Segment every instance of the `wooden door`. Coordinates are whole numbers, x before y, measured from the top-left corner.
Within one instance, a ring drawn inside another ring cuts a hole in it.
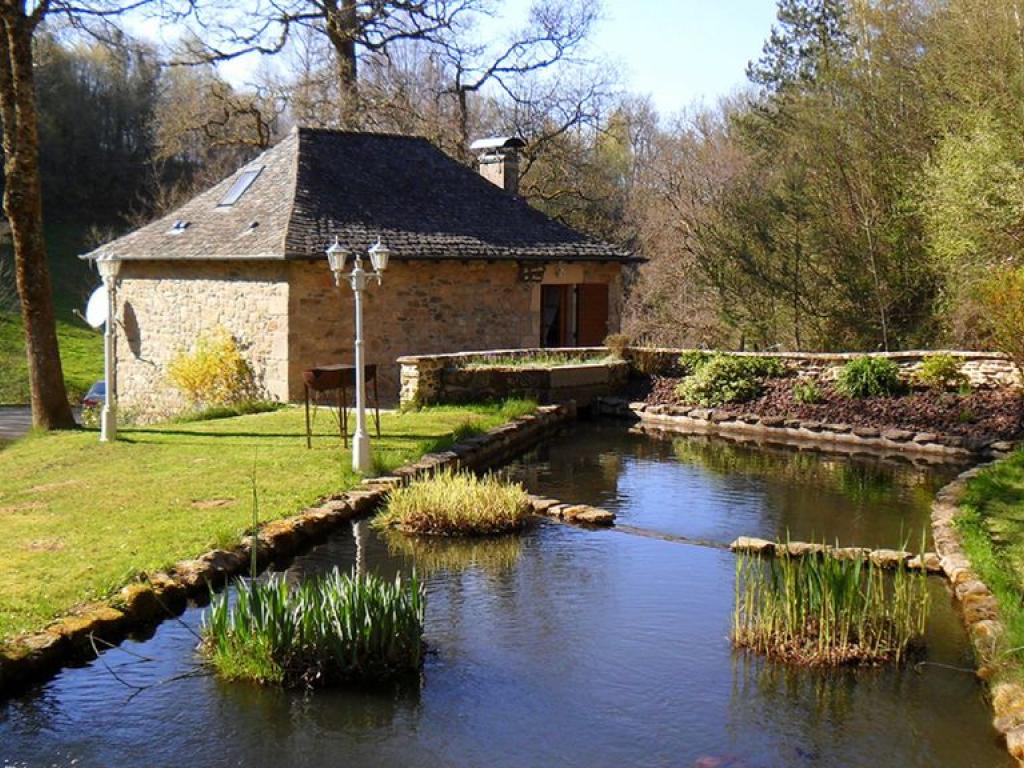
[[[572,318],[569,311],[570,285],[542,285],[542,298],[540,346],[547,348],[570,346],[571,322]]]
[[[609,304],[609,292],[607,284],[592,283],[576,285],[577,293],[576,309],[577,313],[577,345],[586,347],[602,345],[608,334]]]

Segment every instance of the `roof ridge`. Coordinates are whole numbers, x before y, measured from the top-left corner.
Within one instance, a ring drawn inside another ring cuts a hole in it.
[[[293,225],[296,215],[296,202],[298,191],[298,183],[302,135],[300,129],[294,133],[294,147],[291,154],[290,185],[288,199],[288,209],[285,225],[282,229],[282,236],[280,242],[280,255],[286,256],[288,249],[288,243],[292,233]],[[279,144],[283,143],[291,138],[291,134],[284,139]]]
[[[336,136],[367,137],[411,141],[418,141],[430,143],[426,136],[419,134],[405,134],[397,132],[356,130],[314,126],[297,125],[296,130],[299,134],[306,133],[318,133]]]

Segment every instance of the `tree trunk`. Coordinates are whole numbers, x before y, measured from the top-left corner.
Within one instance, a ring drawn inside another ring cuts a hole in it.
[[[3,205],[12,233],[16,281],[24,325],[34,426],[45,430],[75,428],[75,423],[65,388],[57,338],[51,283],[44,240],[38,150],[38,131],[33,68],[32,43],[34,24],[18,7],[3,9],[0,30],[0,111],[2,115],[5,182]]]
[[[356,44],[359,33],[356,0],[341,0],[340,5],[335,5],[328,10],[326,20],[327,34],[334,50],[338,73],[341,100],[340,109],[341,126],[346,129],[355,130],[359,128],[361,123],[361,113],[358,84],[358,68]]]

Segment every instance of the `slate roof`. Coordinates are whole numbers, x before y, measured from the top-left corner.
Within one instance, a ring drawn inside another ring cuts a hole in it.
[[[507,193],[418,137],[299,128],[229,177],[167,216],[96,249],[89,257],[109,253],[125,259],[179,260],[268,259],[322,259],[327,245],[338,235],[343,245],[362,251],[379,237],[390,247],[394,259],[469,259],[541,261],[628,261],[634,258],[623,249],[591,239],[532,208],[522,199]],[[260,173],[233,206],[219,205],[242,173],[258,169]],[[176,233],[173,228],[178,221],[188,224]]]

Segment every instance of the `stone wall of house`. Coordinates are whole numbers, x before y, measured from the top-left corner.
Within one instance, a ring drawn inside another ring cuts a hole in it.
[[[940,350],[933,351],[913,350],[907,351],[870,353],[869,356],[890,359],[898,365],[904,375],[911,376],[920,366],[925,357],[937,354],[951,354],[963,360],[962,370],[974,386],[987,387],[1021,386],[1020,374],[1007,357],[1001,353],[987,352]],[[849,360],[863,356],[864,353],[805,353],[789,352],[755,353],[734,352],[733,354],[744,356],[772,356],[780,358],[787,366],[801,374],[834,377]],[[625,355],[637,370],[643,373],[667,375],[673,373],[680,355],[687,350],[662,348],[630,348]]]
[[[167,365],[181,349],[192,350],[200,336],[224,328],[236,338],[254,369],[258,383],[269,398],[284,399],[288,397],[288,302],[287,265],[280,262],[134,262],[124,263],[118,293],[118,315],[121,322],[117,337],[118,378],[121,409],[129,416],[143,421],[160,419],[183,409],[188,405],[167,378]]]
[[[352,362],[354,331],[353,291],[346,285],[336,289],[325,260],[312,262],[251,261],[131,262],[124,264],[119,292],[118,372],[121,408],[141,421],[158,419],[185,409],[187,403],[167,379],[167,366],[180,349],[192,349],[201,336],[223,327],[240,341],[267,398],[297,401],[304,397],[302,370],[318,365]],[[381,285],[372,284],[364,296],[364,325],[367,361],[378,364],[381,401],[397,402],[400,376],[397,359],[403,355],[536,346],[540,333],[540,296],[542,283],[607,282],[610,286],[609,328],[618,329],[621,299],[620,267],[616,264],[557,264],[546,267],[541,282],[523,282],[517,264],[497,262],[392,262]]]
[[[621,299],[620,264],[557,264],[546,267],[542,282],[523,282],[517,264],[497,262],[416,262],[392,261],[381,285],[372,284],[364,298],[364,333],[368,363],[377,363],[381,400],[396,402],[400,388],[399,357],[485,349],[535,347],[539,339],[541,288],[542,283],[606,282],[610,285],[609,328],[618,329]],[[353,293],[347,284],[337,289],[325,262],[293,262],[288,265],[291,286],[289,304],[289,399],[298,400],[304,396],[301,371],[316,365],[352,362],[354,329]]]

